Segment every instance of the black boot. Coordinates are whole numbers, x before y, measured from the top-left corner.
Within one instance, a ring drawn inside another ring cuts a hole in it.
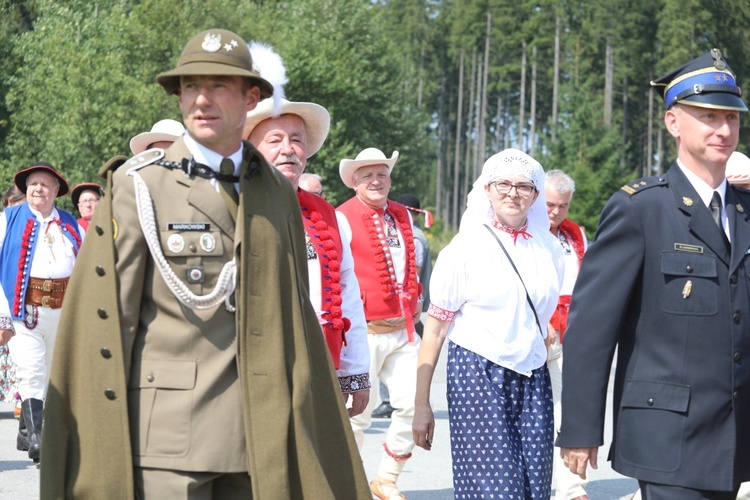
[[[20,451],[28,451],[29,447],[29,441],[28,430],[26,426],[23,411],[19,416],[19,427],[17,439],[17,449]]]
[[[26,424],[29,438],[28,454],[30,459],[34,460],[35,462],[39,461],[40,455],[42,427],[43,407],[43,402],[38,399],[27,399],[22,402],[22,414]]]

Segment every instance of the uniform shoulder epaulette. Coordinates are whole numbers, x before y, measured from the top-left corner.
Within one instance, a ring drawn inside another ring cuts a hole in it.
[[[124,164],[128,174],[139,169],[154,163],[165,156],[165,150],[160,148],[152,148],[141,153],[127,160]]]
[[[621,187],[620,189],[629,195],[633,195],[644,190],[652,187],[666,185],[668,180],[662,176],[657,177],[651,176],[638,179]]]

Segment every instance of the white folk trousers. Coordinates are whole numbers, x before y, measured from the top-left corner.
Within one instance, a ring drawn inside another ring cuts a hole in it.
[[[414,333],[414,341],[410,343],[405,328],[388,334],[368,334],[368,341],[370,352],[370,369],[369,376],[374,388],[378,379],[387,386],[390,393],[390,403],[395,409],[391,416],[391,422],[387,432],[385,444],[391,453],[398,456],[405,456],[410,454],[415,445],[413,440],[412,427],[416,387],[417,359],[421,339]],[[364,432],[371,426],[372,414],[378,403],[374,391],[364,412],[350,419],[356,442],[361,452],[364,440]],[[384,454],[379,473],[388,476],[394,475],[396,465],[384,450]],[[398,469],[403,468],[403,461]]]
[[[38,314],[36,326],[31,329],[28,328],[24,321],[13,321],[15,332],[8,345],[12,358],[16,365],[16,376],[18,383],[18,391],[21,396],[21,400],[32,399],[44,400],[46,394],[58,326],[62,309],[52,309],[45,307],[35,307]],[[28,315],[33,306],[26,305]]]

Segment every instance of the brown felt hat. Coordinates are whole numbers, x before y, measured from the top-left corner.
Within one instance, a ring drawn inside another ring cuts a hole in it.
[[[156,79],[169,95],[175,94],[180,85],[180,76],[237,76],[249,78],[260,88],[262,98],[270,97],[273,93],[273,87],[269,82],[261,77],[258,68],[254,66],[250,52],[246,43],[236,34],[230,31],[221,29],[212,29],[200,33],[188,41],[183,50],[175,69],[158,75]]]

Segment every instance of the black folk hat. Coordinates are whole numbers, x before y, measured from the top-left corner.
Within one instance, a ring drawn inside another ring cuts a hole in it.
[[[273,87],[268,81],[261,77],[258,69],[253,63],[250,51],[246,43],[236,34],[230,31],[221,29],[212,29],[200,33],[189,40],[185,46],[178,61],[175,69],[158,75],[156,79],[169,95],[175,94],[180,85],[180,76],[237,76],[249,78],[260,88],[261,98],[267,98],[273,94]]]
[[[740,88],[737,84],[735,75],[722,55],[719,49],[714,48],[671,72],[650,83],[665,101],[667,109],[677,103],[706,108],[742,111],[749,111],[741,97],[742,93]]]
[[[81,194],[86,191],[92,191],[97,193],[101,197],[103,191],[103,187],[97,183],[89,182],[85,182],[77,185],[72,188],[71,193],[71,198],[73,205],[77,206],[79,202]]]
[[[20,191],[26,194],[27,188],[26,184],[29,176],[35,172],[40,171],[48,173],[54,176],[59,182],[59,189],[57,195],[57,197],[63,196],[69,192],[69,186],[67,182],[57,171],[54,166],[46,162],[38,162],[33,165],[18,171],[15,175],[14,182]]]
[[[410,193],[403,193],[396,198],[395,201],[409,208],[416,209],[421,209],[419,198],[415,195]]]

